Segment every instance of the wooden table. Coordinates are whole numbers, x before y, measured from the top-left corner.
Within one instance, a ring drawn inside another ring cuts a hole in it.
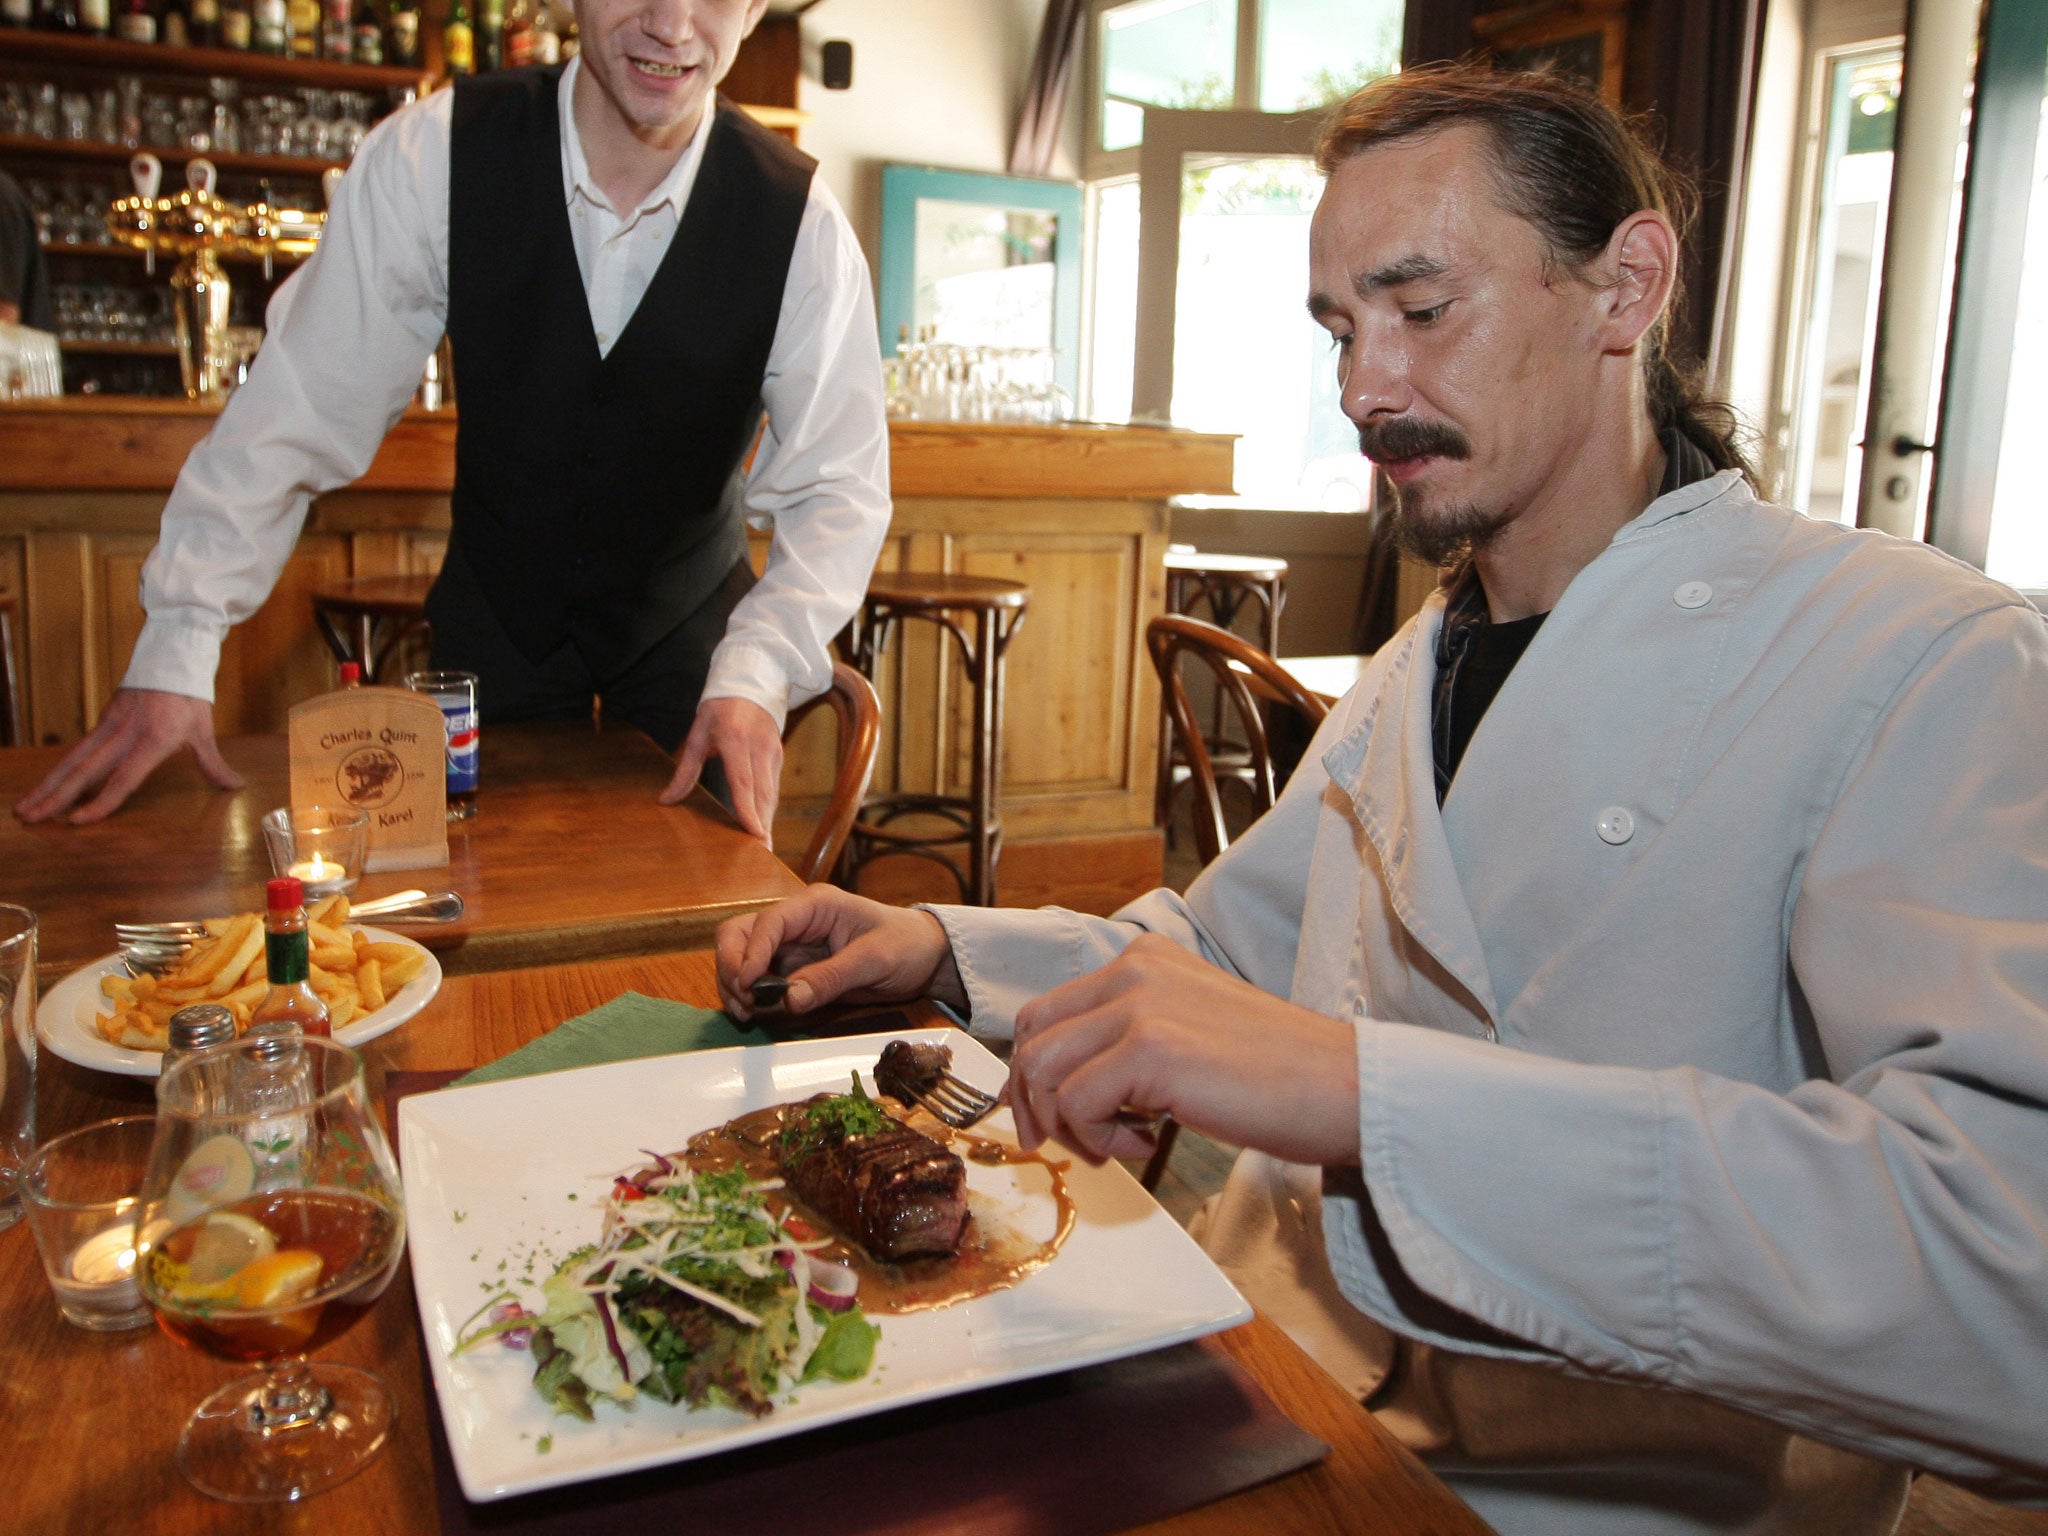
[[[450,827],[450,867],[365,876],[359,898],[415,886],[459,891],[468,908],[460,923],[408,927],[454,973],[705,946],[722,920],[798,892],[796,877],[700,790],[682,807],[655,803],[673,768],[652,741],[632,729],[577,725],[500,725],[484,731],[478,816]],[[209,785],[186,754],[165,764],[113,818],[86,828],[61,822],[27,826],[0,808],[0,897],[40,914],[40,964],[46,983],[111,950],[113,920],[222,915],[260,909],[269,868],[259,823],[266,810],[288,803],[285,740],[267,736],[229,739],[223,752],[248,781],[246,789],[226,794]],[[55,765],[61,748],[0,750],[0,807],[11,806]]]
[[[0,1425],[15,1474],[7,1480],[4,1526],[45,1536],[103,1536],[104,1532],[302,1533],[306,1536],[429,1536],[437,1527],[415,1306],[408,1272],[358,1326],[321,1356],[376,1369],[398,1396],[401,1418],[390,1445],[358,1478],[301,1506],[242,1508],[215,1503],[188,1489],[173,1466],[175,1440],[189,1407],[231,1375],[228,1366],[180,1347],[153,1329],[97,1336],[61,1323],[45,1285],[27,1229],[0,1235]],[[1358,1532],[1484,1536],[1487,1528],[1272,1324],[1262,1318],[1208,1342],[1252,1372],[1283,1413],[1333,1447],[1329,1457],[1313,1468],[1148,1527],[1157,1536]],[[713,999],[710,955],[699,952],[454,978],[425,1013],[364,1051],[378,1081],[388,1070],[466,1067],[495,1057],[629,988],[704,1004]],[[148,1105],[145,1081],[97,1076],[66,1084],[48,1130]]]

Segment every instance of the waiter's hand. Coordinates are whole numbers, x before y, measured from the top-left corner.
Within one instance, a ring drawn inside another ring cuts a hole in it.
[[[658,799],[663,804],[677,804],[696,786],[707,758],[716,757],[722,764],[737,816],[748,832],[772,847],[772,825],[778,800],[783,748],[780,734],[768,712],[750,701],[728,697],[705,700],[699,707],[691,730],[682,747],[673,777]]]
[[[190,747],[205,777],[223,789],[241,789],[245,780],[222,758],[215,740],[211,702],[187,695],[155,690],[122,688],[116,691],[93,732],[68,753],[35,790],[14,805],[15,813],[26,822],[46,821],[70,810],[69,821],[80,824],[100,821],[115,811],[155,768],[181,748]],[[97,796],[74,811],[70,808],[97,788]]]
[[[1119,1119],[1120,1108],[1169,1113],[1193,1130],[1295,1162],[1334,1166],[1359,1161],[1358,1078],[1354,1027],[1265,992],[1159,935],[1139,936],[1112,962],[1027,1003],[1016,1016],[1008,1097],[1024,1148],[1053,1138],[1091,1161],[1148,1155],[1151,1136]]]

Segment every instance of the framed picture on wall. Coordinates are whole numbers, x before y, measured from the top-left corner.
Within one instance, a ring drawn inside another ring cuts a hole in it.
[[[963,345],[1051,349],[1056,355],[1056,377],[1070,399],[1078,397],[1081,326],[1082,191],[1075,183],[897,164],[883,166],[879,322],[884,356],[894,353],[900,338],[932,334],[936,340]]]
[[[1553,3],[1521,5],[1475,17],[1472,26],[1483,51],[1499,66],[1512,69],[1548,69],[1583,83],[1611,105],[1620,107],[1626,38],[1625,0],[1557,0]]]

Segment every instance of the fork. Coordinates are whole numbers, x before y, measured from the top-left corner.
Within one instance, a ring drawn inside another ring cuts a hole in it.
[[[993,1095],[966,1082],[947,1069],[941,1067],[928,1091],[919,1091],[905,1083],[900,1090],[908,1093],[913,1101],[943,1123],[955,1129],[969,1129],[984,1119],[1004,1102],[1007,1091]],[[1112,1118],[1115,1123],[1156,1135],[1168,1118],[1166,1112],[1145,1110],[1126,1106],[1118,1110]]]
[[[465,907],[460,894],[452,892],[430,894],[414,888],[350,906],[350,921],[363,918],[397,921],[452,921],[461,916]],[[125,945],[156,946],[193,943],[207,934],[204,923],[198,920],[175,920],[159,922],[115,922],[116,939]]]

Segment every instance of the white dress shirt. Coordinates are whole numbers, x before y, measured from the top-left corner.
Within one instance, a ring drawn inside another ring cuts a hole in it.
[[[451,90],[389,116],[369,134],[338,191],[317,253],[279,289],[268,310],[268,334],[250,375],[184,465],[163,514],[160,539],[141,572],[146,620],[123,684],[209,698],[226,630],[259,608],[292,552],[313,495],[356,481],[413,395],[426,359],[446,329]],[[800,223],[761,391],[769,425],[744,483],[748,520],[774,529],[766,572],[738,605],[712,658],[703,697],[746,697],[781,721],[788,706],[825,691],[831,680],[830,641],[858,606],[890,519],[887,447],[876,324],[866,264],[843,212],[821,179],[813,179]],[[711,113],[664,181],[636,209],[617,211],[589,173],[571,105],[580,63],[572,61],[559,85],[563,190],[598,344],[607,353],[642,298],[674,235],[701,161]],[[533,429],[548,431],[550,401],[533,401]]]

